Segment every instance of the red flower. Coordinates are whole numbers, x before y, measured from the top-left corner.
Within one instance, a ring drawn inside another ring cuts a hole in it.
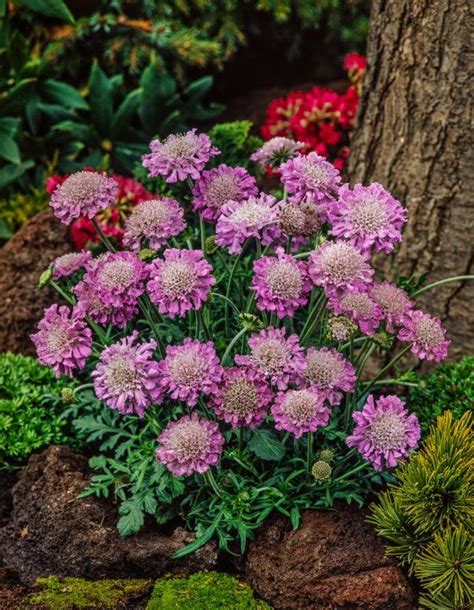
[[[352,53],[346,54],[343,64],[343,68],[345,72],[349,72],[353,71],[356,72],[361,71],[365,71],[367,67],[366,57],[363,55],[354,52]]]

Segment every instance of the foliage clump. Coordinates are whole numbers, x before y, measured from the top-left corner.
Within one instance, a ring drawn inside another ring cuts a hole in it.
[[[26,608],[40,607],[46,610],[74,610],[108,608],[115,610],[121,608],[126,608],[126,601],[132,595],[139,594],[150,586],[150,581],[139,579],[124,579],[91,581],[79,578],[64,577],[60,579],[55,576],[37,579],[36,586],[43,588],[40,592],[30,595],[26,601]]]
[[[10,353],[0,354],[0,431],[0,468],[17,464],[24,460],[32,453],[50,444],[69,442],[65,429],[66,421],[60,416],[64,408],[64,402],[61,396],[61,390],[72,385],[63,379],[58,381],[50,369],[41,365],[33,358]]]
[[[422,604],[426,607],[438,610],[449,608],[458,609],[472,607],[473,600],[472,581],[474,574],[474,546],[472,540],[474,497],[474,459],[473,422],[472,413],[466,413],[457,421],[448,410],[431,430],[421,451],[396,470],[397,483],[381,496],[378,504],[372,506],[371,520],[375,525],[379,535],[387,540],[387,552],[419,579],[423,588]]]
[[[251,589],[245,584],[240,582],[234,577],[224,573],[208,572],[210,573],[200,572],[187,577],[179,578],[164,578],[157,581],[150,600],[147,606],[147,610],[265,610],[270,610],[270,606],[264,602],[256,600]]]

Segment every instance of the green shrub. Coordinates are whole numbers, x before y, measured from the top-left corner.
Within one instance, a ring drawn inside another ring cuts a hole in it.
[[[62,380],[57,380],[50,369],[42,366],[33,358],[7,353],[0,356],[0,468],[6,468],[20,464],[32,453],[50,444],[72,442],[66,433],[66,422],[60,415],[66,406],[60,392],[70,385]]]
[[[261,139],[251,134],[252,122],[247,120],[242,120],[233,122],[219,123],[212,127],[208,134],[214,144],[222,153],[208,165],[211,167],[224,163],[231,166],[240,166],[248,169],[250,164],[249,157],[264,143]]]
[[[201,572],[188,577],[178,578],[164,578],[157,581],[146,610],[265,610],[271,608],[264,602],[255,600],[252,590],[246,585],[240,582],[234,577],[224,573],[211,572],[207,573]]]
[[[465,411],[473,410],[474,400],[474,356],[466,356],[456,363],[447,363],[437,367],[432,374],[416,379],[418,386],[410,390],[409,400],[410,410],[417,414],[423,431],[426,432],[429,427],[444,411],[449,409],[455,419],[459,419]]]
[[[31,188],[29,193],[13,193],[0,199],[0,226],[4,227],[5,234],[0,231],[0,239],[7,239],[34,216],[39,212],[46,208],[49,200],[49,196],[44,188]]]
[[[396,557],[398,562],[419,578],[424,592],[421,602],[425,607],[439,610],[451,608],[455,609],[470,608],[474,600],[472,581],[474,577],[474,559],[472,539],[474,501],[474,430],[472,413],[465,413],[457,422],[450,411],[446,411],[431,430],[421,450],[394,472],[398,482],[381,495],[379,503],[372,507],[371,522],[375,524],[378,534],[387,540],[387,554]]]

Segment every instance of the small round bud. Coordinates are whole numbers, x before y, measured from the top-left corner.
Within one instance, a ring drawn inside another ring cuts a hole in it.
[[[76,402],[76,398],[74,389],[69,387],[66,387],[61,390],[61,397],[65,404],[72,404]]]
[[[145,249],[140,250],[139,255],[140,260],[145,261],[147,261],[153,259],[155,255],[155,251],[152,250],[148,248],[143,248]]]
[[[321,460],[316,462],[315,462],[312,468],[312,474],[316,481],[323,481],[327,480],[331,477],[332,469],[330,465],[326,462]]]
[[[327,339],[335,341],[346,341],[350,339],[357,331],[357,327],[352,321],[347,318],[343,316],[336,316],[329,319],[327,325]]]
[[[323,449],[320,453],[320,460],[327,463],[331,463],[334,458],[335,455],[333,450],[329,449]]]
[[[43,288],[48,284],[52,277],[54,272],[54,269],[52,265],[50,267],[43,272],[40,276],[38,286],[39,288]]]
[[[243,328],[247,329],[249,331],[260,330],[264,328],[262,321],[256,316],[252,314],[246,313],[240,313],[240,320]]]
[[[391,349],[393,345],[394,340],[393,336],[383,331],[377,333],[371,338],[374,343],[383,349],[387,351]]]
[[[215,235],[208,237],[205,241],[205,252],[207,255],[211,255],[215,253],[218,249],[218,247],[216,243],[216,239]]]

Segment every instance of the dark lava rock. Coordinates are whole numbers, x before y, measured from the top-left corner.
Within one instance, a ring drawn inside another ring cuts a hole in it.
[[[87,461],[67,448],[60,446],[52,446],[43,452],[32,456],[12,491],[13,507],[10,521],[0,532],[0,554],[6,567],[16,570],[23,584],[32,584],[37,577],[53,575],[60,577],[69,576],[97,579],[104,578],[157,578],[166,573],[189,573],[199,570],[212,569],[215,565],[217,553],[213,545],[208,544],[195,553],[177,561],[172,559],[172,555],[180,548],[192,542],[193,536],[180,527],[166,534],[156,525],[143,529],[138,535],[121,539],[116,530],[117,515],[110,501],[102,501],[93,497],[78,500],[77,495],[88,485]]]
[[[10,351],[27,355],[35,355],[35,350],[29,336],[35,329],[43,314],[43,310],[58,299],[56,293],[50,288],[39,290],[37,286],[41,274],[55,258],[72,250],[68,240],[68,231],[67,226],[59,222],[54,216],[51,210],[45,210],[37,215],[17,232],[0,251],[0,352]]]
[[[343,508],[336,512],[308,511],[304,513],[300,528],[294,532],[286,519],[278,518],[262,529],[249,550],[246,567],[246,579],[258,595],[277,609],[303,609],[332,610],[340,609],[381,610],[402,610],[416,608],[414,595],[407,580],[391,559],[384,557],[384,544],[366,522],[364,512],[354,508]]]
[[[27,591],[24,586],[19,583],[15,573],[5,568],[0,565],[0,610],[16,610],[20,608],[26,595]]]

